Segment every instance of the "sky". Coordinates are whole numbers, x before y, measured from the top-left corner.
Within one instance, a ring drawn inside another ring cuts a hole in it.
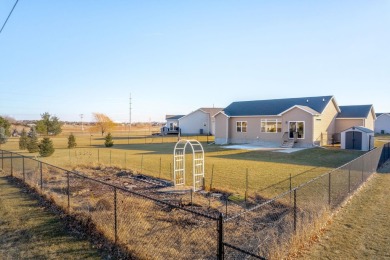
[[[373,104],[376,112],[390,112],[390,0],[281,1],[273,0],[185,0],[146,1],[118,0],[109,1],[95,0],[66,0],[61,1],[39,0],[30,1],[20,0],[0,36],[0,115],[11,116],[18,120],[29,119],[40,119],[40,115],[47,111],[65,121],[80,121],[80,114],[84,115],[83,121],[93,121],[92,113],[104,113],[115,121],[130,122],[130,94],[131,98],[131,122],[164,121],[166,114],[187,114],[201,107],[226,107],[233,101],[255,100],[334,95],[339,105]],[[0,0],[0,26],[4,23],[16,0]]]

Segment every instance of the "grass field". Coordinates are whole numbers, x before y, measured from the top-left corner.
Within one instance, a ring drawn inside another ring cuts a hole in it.
[[[311,247],[307,247],[305,251],[302,252],[301,259],[390,259],[390,241],[389,237],[390,231],[390,200],[388,199],[390,195],[390,165],[389,161],[380,174],[375,174],[372,181],[368,182],[361,192],[352,198],[346,206],[341,209],[322,233],[317,241],[313,243]]]
[[[42,206],[39,205],[38,200],[33,195],[29,194],[25,190],[10,183],[10,179],[5,177],[0,177],[0,259],[100,259],[104,258],[102,253],[93,248],[92,244],[85,240],[76,237],[69,232],[59,218],[45,210]]]
[[[308,149],[290,154],[278,153],[267,151],[229,150],[217,145],[207,144],[207,140],[212,142],[212,137],[201,136],[199,137],[182,137],[186,138],[195,138],[202,142],[205,150],[205,181],[206,189],[220,190],[234,194],[242,198],[245,193],[254,195],[259,193],[266,197],[272,197],[288,189],[290,185],[290,175],[293,188],[298,185],[332,169],[342,165],[361,155],[363,152],[341,150],[336,147]],[[140,128],[132,130],[130,139],[124,128],[113,131],[114,141],[114,148],[104,148],[104,138],[98,133],[81,132],[71,131],[73,128],[65,128],[64,132],[59,137],[52,137],[56,150],[53,156],[41,159],[46,162],[61,167],[72,169],[80,165],[97,165],[101,164],[134,170],[138,172],[169,180],[173,179],[173,155],[174,146],[177,141],[177,136],[153,137],[149,134],[157,129]],[[7,144],[3,145],[4,149],[19,152],[27,156],[37,156],[37,154],[30,154],[25,151],[18,151],[18,138],[10,138]],[[192,171],[191,155],[187,155],[186,180],[186,185],[192,185],[191,169]],[[78,145],[76,149],[67,149],[67,137],[70,132],[74,132]]]
[[[288,189],[290,173],[293,178],[293,186],[297,185],[347,162],[362,154],[362,152],[340,150],[335,147],[309,149],[290,154],[261,151],[228,150],[221,146],[204,144],[206,155],[206,187],[212,187],[219,190],[231,192],[240,201],[248,186],[249,195],[256,201],[261,201],[260,197],[272,197]],[[205,236],[215,237],[215,224],[199,219],[194,222],[192,215],[169,210],[149,201],[129,195],[118,193],[119,202],[118,206],[119,240],[128,246],[129,251],[136,250],[137,254],[149,258],[149,252],[155,251],[150,248],[136,245],[143,237],[148,241],[153,240],[152,248],[161,248],[157,251],[159,257],[168,258],[183,254],[175,250],[175,241],[180,241],[189,251],[185,253],[190,258],[193,251],[200,246],[208,254],[213,254],[215,239],[206,241],[198,238]],[[172,153],[175,142],[145,143],[139,142],[146,137],[139,135],[130,138],[134,143],[127,144],[121,136],[115,138],[116,145],[108,150],[101,145],[86,146],[70,150],[66,148],[66,138],[60,136],[53,138],[57,151],[52,157],[44,158],[46,162],[85,173],[88,171],[89,176],[108,182],[119,181],[113,177],[124,168],[130,168],[139,172],[167,179],[171,178]],[[246,214],[225,225],[226,236],[233,239],[234,245],[250,244],[251,250],[258,245],[258,227],[273,235],[267,237],[276,239],[278,232],[286,235],[290,234],[293,213],[291,205],[291,196],[287,196],[276,203],[271,204],[269,209],[262,208],[261,213]],[[113,190],[108,186],[95,182],[72,177],[70,183],[70,211],[92,220],[109,239],[114,240]],[[46,194],[62,207],[66,209],[66,172],[46,165],[43,170],[43,186]],[[328,178],[321,178],[325,181],[299,190],[298,202],[301,213],[311,223],[313,215],[312,209],[306,209],[309,198],[317,197],[318,192],[327,190]],[[34,185],[39,185],[36,161],[26,159],[29,170],[25,178]],[[207,205],[207,199],[198,196],[195,203],[201,205],[202,209],[223,212],[223,201],[218,201],[219,205]],[[15,159],[14,164],[14,174],[22,178],[21,159]],[[107,167],[107,171],[96,172],[92,166],[101,164],[121,167]],[[312,201],[315,206],[328,196],[321,194]],[[6,146],[17,148],[17,139],[11,139]],[[237,210],[229,208],[229,216]],[[270,227],[265,230],[263,226],[269,222]],[[78,136],[78,140],[85,140],[86,137]],[[248,240],[248,234],[252,234],[252,241]],[[135,241],[130,235],[137,234]],[[338,181],[333,176],[331,181]],[[198,245],[194,249],[191,245]],[[301,225],[307,222],[300,221]],[[200,202],[200,198],[206,202]],[[337,189],[331,188],[338,193]],[[290,223],[288,227],[285,223]]]

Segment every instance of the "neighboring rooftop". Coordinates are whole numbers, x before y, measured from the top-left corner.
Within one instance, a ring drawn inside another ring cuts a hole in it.
[[[390,113],[376,113],[376,117],[378,117],[384,114],[389,115],[390,117]]]
[[[337,118],[367,118],[372,109],[372,105],[352,105],[350,106],[339,106],[339,107],[341,111],[338,116]]]
[[[200,108],[200,110],[205,111],[203,112],[209,113],[211,117],[213,116],[224,109],[225,108]]]
[[[296,98],[280,99],[264,100],[246,101],[234,102],[224,109],[224,113],[229,116],[251,116],[264,115],[262,116],[278,115],[294,106],[306,107],[310,108],[312,112],[322,113],[325,108],[329,102],[333,99],[333,96],[319,96],[317,97],[308,97]]]
[[[166,119],[176,120],[181,118],[185,116],[186,115],[166,115]]]

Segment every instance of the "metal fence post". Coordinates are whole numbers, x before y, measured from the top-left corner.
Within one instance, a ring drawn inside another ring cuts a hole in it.
[[[297,202],[296,189],[294,189],[294,206],[293,210],[294,218],[294,224],[293,222],[294,228],[294,232],[296,232],[297,222]]]
[[[248,167],[246,170],[246,181],[245,196],[245,203],[247,203],[248,189]]]
[[[40,163],[40,185],[41,191],[43,188],[43,175],[42,166],[42,162],[38,162]]]
[[[328,176],[329,176],[328,181],[328,188],[329,186],[328,193],[328,204],[331,205],[331,173],[329,173]]]
[[[221,212],[220,214],[217,223],[218,236],[217,251],[217,259],[219,260],[223,260],[224,258],[224,253],[223,230],[223,216]]]
[[[3,161],[4,157],[3,159],[4,155],[4,151],[2,150],[1,150],[1,155],[2,153],[1,157],[2,161],[1,159],[1,169],[5,168],[3,166]]]
[[[348,191],[350,194],[351,190],[351,167],[352,163],[349,164],[348,179]]]
[[[13,154],[11,153],[10,157],[11,155],[11,177],[13,177]]]
[[[117,189],[118,188],[114,187],[114,236],[115,244],[117,244],[118,235],[117,234],[118,229],[117,226]]]
[[[67,196],[68,208],[68,212],[70,212],[70,174],[68,170],[67,173]]]
[[[212,191],[213,186],[213,182],[214,168],[214,163],[212,166],[211,178],[210,183],[210,191]]]
[[[23,182],[25,182],[25,163],[24,156],[22,156],[22,164],[23,178]]]
[[[292,198],[292,177],[290,172],[290,176],[289,180],[290,184],[289,182],[290,197],[290,204],[291,206]]]
[[[159,167],[159,178],[161,178],[161,171],[162,165],[161,158],[160,156]]]
[[[124,163],[125,161],[124,165],[125,163],[124,168],[127,169],[127,154],[125,151],[125,158]]]
[[[364,157],[362,157],[362,167],[361,178],[362,184],[364,181],[364,168],[365,166],[364,161]]]
[[[143,171],[143,155],[141,155],[141,171],[140,171],[142,175]]]
[[[98,156],[98,164],[100,161],[100,150],[99,149],[97,150]]]

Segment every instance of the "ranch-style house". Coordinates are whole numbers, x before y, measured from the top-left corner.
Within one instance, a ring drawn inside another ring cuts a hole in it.
[[[354,126],[360,126],[374,130],[374,124],[376,116],[372,105],[350,106],[339,106],[334,96],[320,96],[316,97],[310,97],[233,102],[226,108],[215,115],[215,144],[255,143],[287,147],[309,147],[325,145],[340,141],[340,133],[344,130]]]

